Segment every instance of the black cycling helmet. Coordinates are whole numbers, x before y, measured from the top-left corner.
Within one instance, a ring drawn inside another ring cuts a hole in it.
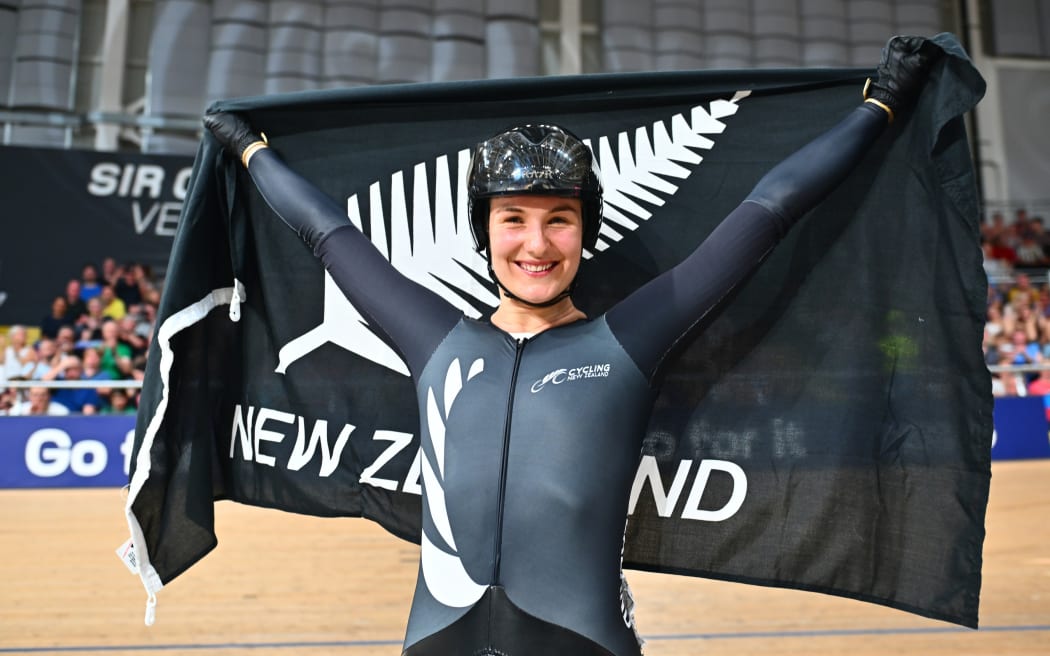
[[[467,181],[469,215],[476,248],[480,252],[488,247],[489,198],[498,196],[528,194],[572,197],[581,199],[583,227],[583,248],[594,249],[602,222],[602,191],[599,171],[590,148],[577,137],[563,128],[553,125],[526,125],[502,132],[479,144],[473,155]]]

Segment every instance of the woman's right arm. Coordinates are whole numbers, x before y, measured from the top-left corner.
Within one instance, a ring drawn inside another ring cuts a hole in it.
[[[339,287],[366,319],[390,338],[404,357],[413,372],[419,372],[435,347],[462,315],[457,309],[429,290],[399,273],[349,220],[345,211],[332,199],[289,168],[251,129],[243,119],[227,112],[205,115],[204,124],[228,150],[242,161],[264,199],[279,217],[303,239],[321,261]]]

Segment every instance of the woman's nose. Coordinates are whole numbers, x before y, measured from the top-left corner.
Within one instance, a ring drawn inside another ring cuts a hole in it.
[[[542,252],[546,250],[547,244],[547,238],[543,225],[538,225],[529,226],[525,240],[525,245],[530,252]]]

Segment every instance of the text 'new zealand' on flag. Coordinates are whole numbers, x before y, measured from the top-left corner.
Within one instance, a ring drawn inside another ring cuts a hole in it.
[[[984,83],[953,39],[938,39],[945,51],[913,113],[898,118],[841,187],[798,225],[753,275],[703,321],[668,373],[650,422],[629,505],[624,566],[851,596],[975,628],[990,467],[992,396],[980,349],[986,286],[977,239],[977,202],[962,116],[978,102]],[[212,501],[221,498],[316,516],[367,516],[403,539],[419,541],[421,479],[416,398],[400,355],[339,291],[310,251],[269,209],[242,168],[207,135],[199,152],[172,254],[139,416],[127,513],[144,583],[152,595],[215,546]],[[602,171],[606,220],[597,245],[583,263],[576,305],[593,316],[686,256],[773,165],[833,125],[858,104],[866,72],[853,69],[660,73],[378,87],[222,102],[218,108],[243,114],[292,168],[346,207],[347,216],[400,271],[475,318],[491,313],[499,298],[470,236],[464,178],[473,146],[503,128],[528,123],[562,124],[589,142]]]

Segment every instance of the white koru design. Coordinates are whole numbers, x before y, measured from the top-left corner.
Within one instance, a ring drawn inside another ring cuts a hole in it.
[[[487,263],[474,249],[467,209],[466,177],[470,160],[468,148],[457,152],[454,177],[448,155],[436,158],[433,186],[427,175],[425,162],[414,165],[411,175],[411,217],[403,170],[391,175],[391,224],[389,236],[379,181],[369,186],[368,235],[375,246],[401,273],[435,293],[472,318],[480,316],[477,305],[497,306],[499,298],[480,281],[487,280]],[[651,207],[661,207],[680,187],[674,180],[686,180],[703,158],[698,151],[712,149],[715,143],[708,135],[722,134],[727,126],[722,120],[737,113],[739,102],[751,92],[739,90],[730,100],[719,99],[652,124],[598,139],[596,148],[589,140],[601,170],[605,220],[594,250],[583,254],[588,259],[607,249],[652,216]],[[410,374],[400,357],[371,331],[366,322],[325,271],[324,307],[322,324],[286,344],[280,351],[277,373],[284,373],[288,366],[328,341],[403,375]],[[356,194],[347,199],[348,219],[360,229],[363,225],[359,200]],[[434,189],[432,208],[430,189]]]
[[[424,580],[432,596],[444,605],[456,608],[470,606],[482,596],[487,586],[475,582],[463,566],[453,534],[446,504],[444,487],[445,477],[445,426],[453,404],[464,384],[459,359],[454,359],[450,365],[445,378],[443,401],[443,412],[437,401],[433,388],[428,388],[426,414],[434,461],[423,450],[422,471],[426,509],[441,538],[451,551],[447,551],[433,543],[424,529],[421,538],[421,563]],[[484,363],[482,359],[477,359],[471,364],[467,377],[468,382],[483,371]]]

